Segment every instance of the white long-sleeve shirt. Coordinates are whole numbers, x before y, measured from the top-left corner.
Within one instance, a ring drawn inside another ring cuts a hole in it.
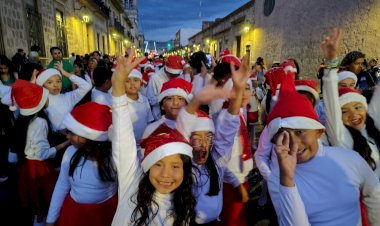
[[[280,194],[279,197],[271,197],[273,202],[281,207],[277,211],[280,225],[305,226],[309,225],[318,226],[324,226],[361,225],[360,205],[359,202],[361,193],[364,198],[363,200],[367,210],[370,225],[380,225],[380,182],[367,163],[356,152],[338,147],[330,147],[324,146],[319,143],[318,153],[309,161],[301,164],[297,164],[294,179],[295,183],[295,187],[284,187],[279,184],[279,178],[268,183],[269,189],[278,189]]]
[[[91,89],[91,85],[85,80],[73,74],[70,78],[71,82],[77,84],[78,88],[72,91],[61,94],[55,95],[49,94],[48,99],[49,97],[49,103],[46,109],[50,121],[52,126],[53,131],[58,131],[66,128],[62,124],[63,119],[73,108],[86,94]]]
[[[209,156],[214,160],[219,177],[219,186],[220,190],[218,195],[214,196],[207,196],[210,186],[210,177],[205,165],[199,165],[194,162],[199,170],[194,170],[196,184],[193,185],[193,192],[196,198],[197,202],[195,210],[196,212],[196,223],[201,224],[208,223],[218,218],[221,212],[223,203],[223,180],[229,181],[236,188],[240,183],[236,177],[232,177],[231,172],[228,170],[227,165],[231,157],[232,146],[234,142],[234,138],[238,130],[240,123],[239,115],[232,115],[225,110],[220,113],[216,126],[213,145],[214,147]],[[197,119],[196,115],[190,114],[183,108],[182,108],[176,122],[176,129],[182,133],[186,139],[190,138],[192,127]]]
[[[117,191],[117,182],[111,182],[109,181],[105,182],[100,179],[96,162],[91,160],[84,161],[84,158],[82,157],[75,170],[72,177],[69,175],[70,163],[73,156],[77,151],[77,147],[71,146],[66,150],[62,160],[60,174],[53,193],[47,219],[47,223],[54,223],[58,219],[64,200],[69,192],[75,202],[88,204],[101,203],[113,197]]]
[[[91,91],[91,101],[95,102],[99,104],[108,105],[106,106],[112,107],[112,97],[111,93],[107,92],[105,92],[98,90],[95,86]]]
[[[158,71],[150,77],[147,88],[146,95],[149,101],[153,115],[153,116],[155,120],[159,120],[161,117],[161,112],[158,99],[157,98],[161,91],[162,85],[170,79],[166,74],[164,68],[164,67]]]
[[[349,149],[353,149],[354,144],[353,139],[350,133],[343,123],[342,118],[342,112],[339,103],[338,85],[338,81],[337,70],[325,70],[325,74],[323,77],[323,92],[326,97],[324,100],[325,105],[325,109],[327,121],[326,126],[326,132],[328,136],[329,141],[332,146],[336,146],[343,147]],[[380,131],[380,85],[377,85],[368,108],[367,114],[371,116],[374,120],[375,127]],[[367,142],[372,151],[371,156],[374,160],[377,166],[375,172],[379,179],[380,177],[380,155],[378,147],[374,143],[369,137],[365,128],[365,126],[360,132],[367,140]]]
[[[113,129],[113,138],[112,145],[113,159],[117,170],[119,183],[118,192],[118,206],[112,224],[114,226],[131,226],[132,214],[136,206],[136,198],[135,193],[137,192],[139,183],[143,174],[142,168],[137,155],[136,142],[134,138],[132,122],[129,114],[126,95],[119,97],[113,97],[112,113]],[[171,194],[160,194],[156,191],[153,198],[159,207],[157,215],[150,223],[150,225],[166,226],[173,225],[174,219],[172,216],[168,216],[170,213],[173,206]],[[157,210],[155,205],[152,206],[152,212]]]
[[[55,147],[50,147],[48,140],[48,124],[46,120],[39,117],[35,117],[30,123],[28,127],[27,132],[26,145],[24,151],[27,159],[32,160],[44,160],[55,157],[57,151]]]

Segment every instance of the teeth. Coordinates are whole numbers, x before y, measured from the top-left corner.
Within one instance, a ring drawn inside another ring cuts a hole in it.
[[[159,184],[166,186],[168,186],[172,184],[169,182],[159,182]]]

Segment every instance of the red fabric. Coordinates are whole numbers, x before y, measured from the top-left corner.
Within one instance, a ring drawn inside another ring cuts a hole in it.
[[[235,66],[240,67],[241,63],[241,62],[236,56],[232,55],[224,55],[224,56],[220,58],[220,63],[227,63],[231,64],[233,62]]]
[[[339,88],[339,96],[341,96],[347,93],[355,93],[361,95],[363,94],[359,91],[348,87],[341,87],[343,88]]]
[[[240,112],[240,137],[242,145],[243,151],[242,155],[241,156],[242,160],[244,161],[248,160],[252,158],[251,146],[251,140],[249,139],[249,135],[247,125],[244,118],[242,114]]]
[[[318,85],[318,84],[317,80],[295,80],[294,83],[295,81],[295,86],[299,86],[304,85],[302,86],[307,86],[317,91]]]
[[[220,217],[221,221],[216,224],[218,226],[246,226],[247,224],[247,203],[242,203],[241,200],[237,200],[235,187],[234,189],[232,185],[225,183],[223,185],[223,208]],[[246,189],[248,192],[248,182],[245,182],[243,185]]]
[[[297,72],[297,69],[294,61],[292,60],[288,60],[290,59],[286,60],[279,65],[279,66],[284,68],[286,73],[289,69],[290,68],[291,68],[290,71],[293,72]]]
[[[58,173],[50,162],[46,161],[34,160],[26,160],[19,168],[19,191],[20,199],[22,207],[32,206],[36,214],[40,217],[43,215],[47,215],[48,208],[50,204],[51,197],[54,190],[55,184],[58,178]]]
[[[275,67],[270,69],[265,73],[265,75],[264,76],[267,84],[269,85],[272,91],[272,97],[277,89],[277,86],[283,82],[285,80],[292,78],[292,81],[294,81],[294,74],[291,72],[285,72],[283,67]]]
[[[362,226],[370,226],[369,219],[368,221],[368,216],[366,208],[363,202],[363,197],[361,194],[360,199],[360,206],[361,212]]]
[[[182,60],[183,60],[181,56],[169,56],[166,62],[165,61],[165,66],[171,69],[177,70],[181,70],[183,69]]]
[[[12,86],[11,94],[12,104],[13,107],[13,99],[14,99],[19,107],[19,108],[24,109],[28,109],[33,108],[38,106],[41,100],[43,94],[43,90],[42,86],[37,85],[31,83],[24,80],[16,80],[16,81]]]
[[[259,117],[258,111],[253,111],[255,112],[247,112],[247,122],[250,123],[254,123],[258,122],[258,115]]]
[[[318,117],[310,101],[305,97],[295,91],[294,82],[287,79],[282,82],[280,92],[279,98],[277,102],[268,116],[267,123],[268,125],[274,118],[284,118],[300,116],[306,117],[314,120],[320,122]]]
[[[219,56],[220,58],[226,55],[227,55],[231,54],[229,50],[228,49],[224,49],[226,50],[220,52]]]
[[[104,132],[108,131],[109,126],[112,124],[112,114],[110,110],[110,107],[105,105],[99,104],[95,102],[89,102],[87,103],[79,106],[73,109],[71,113],[72,117],[84,126],[98,131],[102,131]]]
[[[169,89],[180,89],[184,90],[187,94],[191,93],[192,87],[192,83],[189,82],[184,79],[180,78],[173,78],[163,84],[161,89],[161,93]]]
[[[111,198],[102,203],[94,204],[81,204],[74,201],[70,195],[67,195],[64,201],[60,214],[59,218],[55,225],[58,226],[110,226],[112,222],[117,206],[117,194]]]

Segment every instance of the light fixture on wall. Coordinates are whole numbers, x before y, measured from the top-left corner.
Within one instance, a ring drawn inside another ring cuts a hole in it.
[[[90,22],[90,16],[86,13],[84,13],[82,17],[83,22],[88,23]]]

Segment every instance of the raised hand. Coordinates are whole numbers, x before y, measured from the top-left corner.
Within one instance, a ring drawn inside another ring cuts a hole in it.
[[[56,63],[55,61],[54,68],[57,69],[63,76],[67,77],[71,77],[69,76],[73,75],[67,72],[63,69],[63,65],[62,61],[57,61]]]
[[[248,57],[249,56],[245,55],[242,60],[241,64],[238,70],[235,69],[235,65],[232,61],[230,65],[231,71],[231,77],[233,82],[233,86],[235,90],[244,90],[247,84],[248,83],[246,83],[250,75],[249,73],[248,58]]]
[[[293,187],[294,185],[294,180],[295,170],[297,162],[297,149],[298,149],[297,145],[291,145],[290,147],[290,136],[288,132],[284,131],[279,134],[275,136],[275,150],[277,155],[280,168],[280,181],[281,185],[289,187]]]
[[[325,59],[330,60],[334,60],[339,54],[339,48],[340,42],[342,38],[342,29],[338,28],[334,28],[329,36],[324,36],[321,45],[322,51],[323,49]]]

